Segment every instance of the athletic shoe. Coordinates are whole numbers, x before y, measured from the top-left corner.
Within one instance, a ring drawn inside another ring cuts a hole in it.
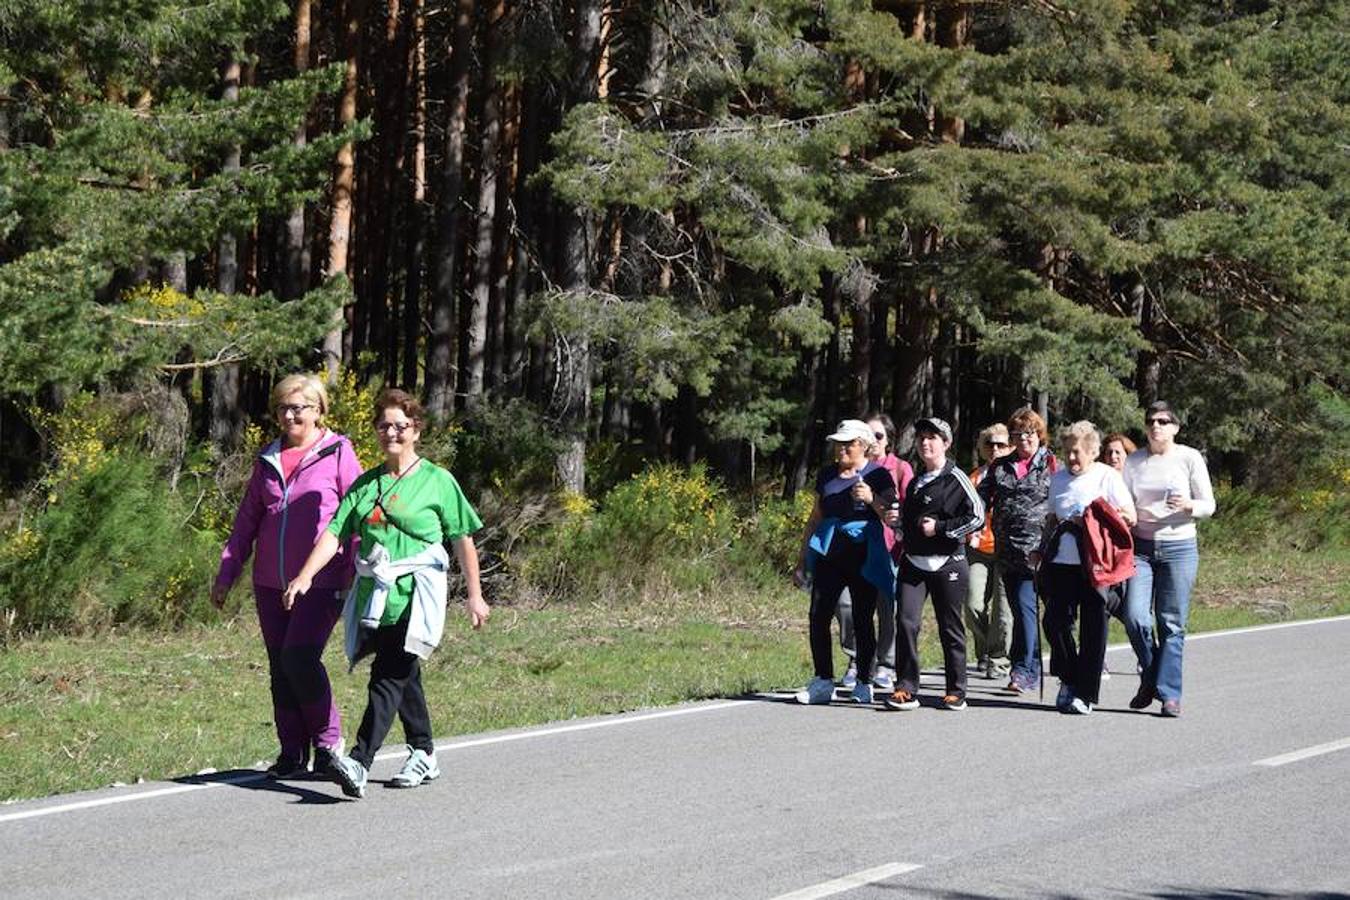
[[[1055,703],[1056,709],[1062,712],[1066,712],[1074,699],[1073,689],[1067,683],[1061,682]]]
[[[340,739],[333,747],[315,747],[314,752],[314,758],[313,773],[318,774],[326,774],[330,772],[336,760],[344,754],[344,742]]]
[[[834,685],[830,679],[816,677],[804,689],[795,695],[796,702],[805,705],[817,705],[830,703],[833,697]]]
[[[883,671],[879,671],[873,678],[872,685],[875,691],[883,693],[892,693],[894,689],[894,678],[890,673]]]
[[[1181,706],[1179,701],[1175,700],[1167,700],[1162,703],[1161,716],[1169,718],[1177,718],[1181,716]]]
[[[856,666],[851,664],[846,671],[838,686],[846,691],[851,691],[858,682]]]
[[[886,708],[899,711],[906,711],[917,709],[920,705],[918,699],[911,693],[902,689],[898,689],[883,700]]]
[[[1142,681],[1136,694],[1128,703],[1130,708],[1136,710],[1142,710],[1148,708],[1156,698],[1156,694],[1153,687]]]
[[[343,794],[356,800],[364,797],[368,773],[364,765],[349,756],[340,756],[335,759],[329,772],[334,782],[341,786]]]
[[[271,779],[284,779],[299,778],[309,773],[308,761],[303,759],[298,760],[281,753],[265,771],[266,776]]]
[[[1111,672],[1104,664],[1100,678],[1101,682],[1109,681],[1111,677]]]
[[[968,707],[964,696],[956,694],[946,694],[941,701],[941,705],[946,709],[952,711],[963,711]]]
[[[1070,703],[1060,711],[1068,714],[1081,715],[1086,715],[1091,713],[1092,709],[1092,705],[1075,696],[1071,698]]]
[[[396,788],[411,788],[436,779],[441,775],[438,766],[434,753],[429,755],[423,750],[410,748],[410,754],[401,771],[390,780],[389,786]]]
[[[861,704],[871,704],[873,701],[873,686],[863,681],[858,681],[850,692],[850,698],[853,702]]]
[[[991,660],[986,669],[985,676],[988,680],[995,681],[1010,677],[1010,667],[998,664]]]

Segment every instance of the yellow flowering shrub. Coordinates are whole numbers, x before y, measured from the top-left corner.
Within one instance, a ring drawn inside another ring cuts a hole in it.
[[[342,370],[339,375],[337,384],[329,388],[329,410],[325,418],[325,426],[349,438],[363,469],[368,469],[380,462],[382,455],[372,424],[373,405],[380,392],[379,384],[372,382],[361,384],[353,370]]]

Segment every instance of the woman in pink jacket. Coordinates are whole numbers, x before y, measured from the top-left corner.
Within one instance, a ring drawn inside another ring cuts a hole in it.
[[[281,380],[272,391],[272,408],[282,435],[259,454],[222,557],[211,600],[219,609],[248,559],[253,554],[252,578],[259,620],[269,662],[271,692],[280,752],[267,774],[280,779],[306,773],[312,746],[316,771],[325,771],[341,752],[341,724],[321,654],[340,614],[344,595],[353,575],[353,557],[349,547],[314,577],[311,589],[288,610],[281,603],[283,590],[298,573],[315,541],[324,531],[345,492],[362,472],[349,439],[322,427],[329,403],[323,383],[312,376],[292,375]]]

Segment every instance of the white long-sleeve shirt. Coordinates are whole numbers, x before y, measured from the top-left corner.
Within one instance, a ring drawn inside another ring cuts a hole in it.
[[[1135,538],[1154,541],[1170,541],[1196,538],[1195,521],[1213,515],[1215,508],[1214,494],[1207,467],[1202,455],[1192,447],[1174,444],[1165,454],[1153,454],[1145,446],[1126,458],[1124,478],[1134,498],[1138,519],[1133,531]],[[1169,509],[1166,501],[1169,491],[1179,493],[1181,497],[1193,501],[1190,512]]]

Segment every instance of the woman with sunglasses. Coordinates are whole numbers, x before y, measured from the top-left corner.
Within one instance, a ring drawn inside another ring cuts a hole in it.
[[[802,704],[828,704],[834,693],[833,648],[830,627],[841,593],[847,588],[851,598],[856,649],[857,680],[849,695],[857,703],[871,703],[875,640],[874,618],[879,594],[889,593],[894,604],[895,568],[883,539],[883,525],[897,493],[890,473],[868,455],[875,441],[872,431],[863,420],[843,420],[828,438],[833,444],[834,462],[823,467],[816,478],[816,500],[807,524],[793,580],[801,587],[810,584],[809,637],[815,678],[795,697]]]
[[[282,593],[338,507],[340,500],[362,471],[349,439],[322,427],[329,401],[323,383],[310,375],[285,376],[273,389],[271,405],[281,436],[263,449],[256,460],[224,550],[210,598],[220,609],[251,555],[255,602],[268,659],[275,728],[281,748],[267,775],[280,779],[307,773],[312,748],[316,770],[323,770],[341,750],[341,723],[321,655],[340,613],[342,596],[352,579],[353,554],[349,550],[314,573],[309,588],[284,606]]]
[[[1140,710],[1148,708],[1155,699],[1162,701],[1162,716],[1172,718],[1181,716],[1182,662],[1190,599],[1198,568],[1197,520],[1211,516],[1215,510],[1215,499],[1205,460],[1197,450],[1174,442],[1180,427],[1179,418],[1166,401],[1155,401],[1146,411],[1147,447],[1135,451],[1126,460],[1124,478],[1134,497],[1139,519],[1133,529],[1137,574],[1129,582],[1125,615],[1126,629],[1141,666],[1141,684],[1129,706]]]
[[[1013,614],[1010,680],[1006,689],[1015,695],[1035,691],[1040,684],[1041,668],[1037,614],[1038,603],[1030,554],[1039,548],[1048,511],[1050,478],[1058,469],[1057,460],[1047,447],[1046,422],[1030,407],[1014,411],[1007,424],[1014,452],[995,461],[977,488],[981,498],[991,510],[996,549],[1003,583]]]
[[[1001,580],[992,527],[992,516],[987,513],[983,529],[969,536],[967,551],[970,576],[965,611],[966,625],[971,634],[980,673],[989,680],[1009,677],[1011,666],[1009,656],[1012,628],[1012,613]],[[993,463],[1012,452],[1006,425],[996,422],[980,432],[977,443],[984,464],[970,472],[970,481],[976,486],[984,479]]]
[[[442,637],[446,610],[449,560],[443,545],[450,542],[467,584],[466,610],[475,629],[489,617],[489,608],[482,599],[477,552],[471,535],[482,523],[450,472],[417,455],[423,420],[421,403],[401,390],[387,390],[377,399],[373,424],[386,459],[360,477],[348,492],[301,570],[283,594],[283,603],[299,598],[344,540],[358,536],[357,581],[348,595],[344,611],[345,651],[352,664],[373,653],[367,704],[351,755],[337,758],[329,772],[348,797],[364,797],[368,773],[396,714],[402,722],[410,753],[401,771],[388,783],[394,787],[414,787],[439,777],[430,721],[420,673],[420,660],[428,657]]]
[[[890,473],[897,492],[896,503],[903,506],[907,488],[914,475],[913,469],[907,461],[902,460],[891,451],[896,437],[896,429],[892,419],[884,413],[872,411],[864,419],[875,440],[867,458],[876,462]],[[873,685],[879,691],[888,693],[894,689],[896,639],[894,593],[878,592],[876,609],[877,623],[877,642]],[[850,692],[857,682],[855,635],[853,630],[851,597],[846,590],[841,596],[838,605],[841,646],[850,663],[840,686]],[[899,565],[902,548],[901,536],[883,519],[883,539],[894,564]]]

